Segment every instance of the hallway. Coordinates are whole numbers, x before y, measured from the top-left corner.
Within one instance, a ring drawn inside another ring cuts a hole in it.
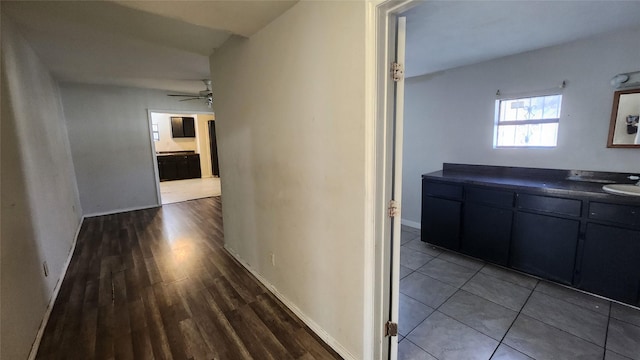
[[[305,359],[340,359],[338,355],[332,350],[224,250],[220,196],[172,204],[152,209],[89,218],[84,221],[75,251],[40,344],[37,359]]]

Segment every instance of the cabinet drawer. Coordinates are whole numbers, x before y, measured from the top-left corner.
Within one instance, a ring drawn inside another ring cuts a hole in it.
[[[463,187],[460,185],[441,183],[437,182],[423,181],[423,194],[435,196],[439,196],[444,197],[461,200],[463,192]]]
[[[513,207],[514,192],[496,190],[480,188],[470,187],[465,187],[465,194],[466,200],[479,203],[483,203],[489,205],[493,205],[501,207]]]
[[[517,208],[533,210],[556,214],[574,216],[580,216],[581,214],[582,201],[578,200],[535,195],[519,194],[517,196]]]
[[[589,209],[589,218],[599,220],[607,221],[636,227],[640,226],[640,207],[624,205],[610,204],[594,202],[591,202]]]

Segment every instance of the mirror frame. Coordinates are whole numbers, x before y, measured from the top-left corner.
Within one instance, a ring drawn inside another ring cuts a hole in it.
[[[640,94],[640,88],[635,88],[633,89],[621,90],[614,92],[613,104],[611,113],[611,117],[607,144],[607,148],[640,148],[640,144],[613,144],[616,123],[618,112],[620,97],[621,95],[632,94]]]

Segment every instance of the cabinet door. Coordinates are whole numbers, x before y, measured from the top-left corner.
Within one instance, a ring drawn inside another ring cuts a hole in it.
[[[510,266],[516,269],[565,284],[572,284],[578,235],[579,235],[579,221],[543,215],[520,212],[516,214],[513,232],[510,255]]]
[[[461,243],[461,252],[485,260],[505,266],[508,264],[508,260],[513,212],[511,209],[504,209],[478,204],[466,202],[464,207],[463,226],[463,235]]]
[[[173,138],[180,138],[184,137],[183,122],[181,117],[171,117],[172,135]]]
[[[640,305],[640,232],[616,227],[590,223],[587,227],[580,275],[579,288],[634,305]]]
[[[163,170],[164,180],[174,180],[178,179],[178,173],[176,157],[174,156],[164,156],[163,163]]]
[[[165,170],[165,161],[161,157],[157,157],[158,173],[160,182],[161,181],[163,181],[167,179],[166,177]]]
[[[189,177],[189,170],[188,157],[186,156],[178,156],[177,159],[177,179],[188,179]]]
[[[421,227],[421,240],[428,243],[457,251],[459,249],[459,245],[461,218],[461,202],[457,201],[443,199],[427,196],[423,196]]]
[[[183,136],[186,137],[195,137],[195,127],[194,118],[190,117],[184,117],[183,119],[182,117]]]
[[[200,160],[199,155],[190,155],[188,159],[189,177],[190,178],[201,178],[201,171]]]

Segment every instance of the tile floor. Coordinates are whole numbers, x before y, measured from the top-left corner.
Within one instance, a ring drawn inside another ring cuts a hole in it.
[[[420,230],[402,226],[399,334],[399,359],[480,360],[496,359],[507,360],[533,359],[544,360],[594,359],[605,360],[640,360],[640,310],[612,302],[434,247],[420,241]]]
[[[196,179],[192,179],[160,182],[160,187],[162,204],[168,204],[190,200],[221,195],[220,178],[200,178]]]

